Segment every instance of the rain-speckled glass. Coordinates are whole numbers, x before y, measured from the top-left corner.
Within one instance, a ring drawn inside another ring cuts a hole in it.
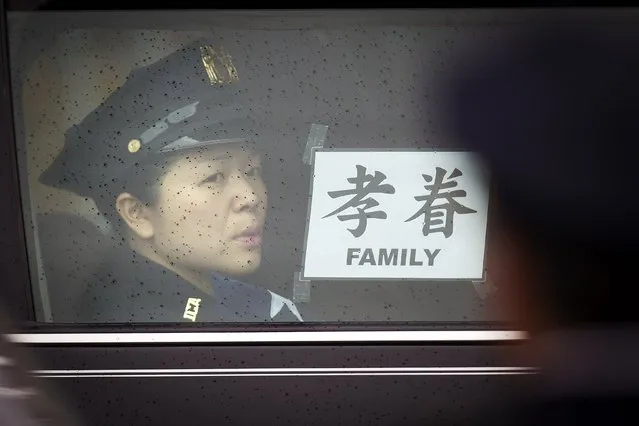
[[[33,291],[39,321],[63,323],[320,322],[442,323],[499,320],[498,315],[486,308],[495,289],[482,280],[383,279],[304,279],[303,270],[313,176],[313,144],[325,150],[346,149],[360,153],[389,150],[445,150],[455,145],[444,138],[438,119],[438,84],[461,46],[480,37],[490,38],[503,29],[489,25],[467,12],[366,12],[218,12],[10,14],[10,40],[16,134]],[[368,207],[362,196],[349,212]],[[345,231],[357,227],[340,212],[344,225]],[[415,203],[415,199],[395,199],[392,203]],[[369,227],[380,217],[370,214]],[[378,191],[393,194],[380,183]]]

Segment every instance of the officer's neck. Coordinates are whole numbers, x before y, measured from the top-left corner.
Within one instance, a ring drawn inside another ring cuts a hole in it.
[[[178,264],[170,262],[156,251],[150,244],[141,241],[137,239],[130,239],[130,247],[137,253],[167,269],[175,273],[188,282],[207,294],[213,295],[210,272],[202,271],[195,271],[191,269],[185,268]]]

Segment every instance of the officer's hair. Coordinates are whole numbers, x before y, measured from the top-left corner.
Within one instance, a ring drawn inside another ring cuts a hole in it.
[[[491,226],[500,227],[520,237],[530,250],[536,275],[539,279],[532,290],[536,297],[534,303],[541,303],[542,314],[548,314],[552,323],[541,327],[569,327],[592,323],[601,323],[630,322],[639,320],[639,314],[633,297],[629,297],[624,285],[629,279],[630,266],[625,258],[630,252],[629,246],[621,241],[617,244],[613,242],[599,243],[585,231],[580,235],[569,233],[548,221],[536,221],[509,205],[498,193],[494,193],[497,206],[492,202]]]
[[[124,176],[114,181],[106,187],[107,191],[106,197],[102,197],[101,202],[95,201],[99,209],[111,223],[119,237],[125,237],[128,231],[128,227],[126,223],[119,214],[116,207],[116,198],[122,193],[127,192],[135,197],[146,206],[151,206],[156,203],[160,193],[160,188],[165,177],[173,166],[184,154],[179,152],[159,156],[155,156],[153,160],[137,164]]]

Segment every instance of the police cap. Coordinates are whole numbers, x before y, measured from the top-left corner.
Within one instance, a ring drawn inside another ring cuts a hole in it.
[[[255,140],[258,125],[241,102],[244,92],[239,74],[231,56],[223,49],[210,44],[206,39],[200,39],[147,66],[139,67],[131,72],[123,85],[116,90],[99,106],[66,132],[63,148],[52,164],[39,178],[43,184],[71,191],[93,199],[99,190],[123,178],[135,167],[167,153],[216,144],[228,144]]]

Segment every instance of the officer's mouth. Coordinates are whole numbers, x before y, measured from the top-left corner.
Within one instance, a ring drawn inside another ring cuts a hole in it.
[[[257,226],[253,226],[246,229],[234,237],[233,240],[239,244],[243,247],[248,249],[260,247],[262,244],[262,231],[261,227]]]

